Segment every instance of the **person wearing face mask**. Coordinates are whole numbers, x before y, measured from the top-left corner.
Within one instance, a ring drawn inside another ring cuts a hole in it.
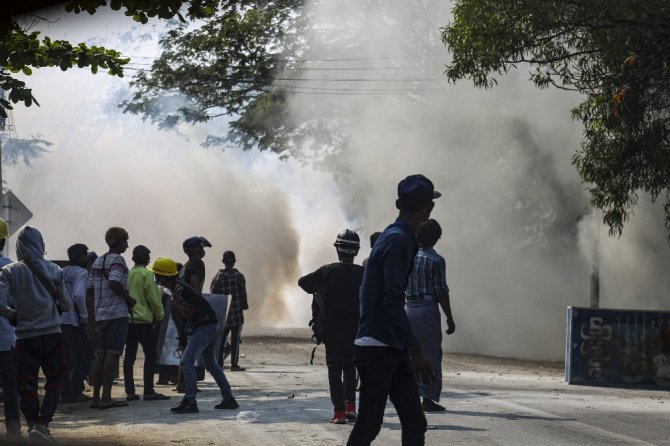
[[[86,290],[88,282],[88,272],[86,268],[88,261],[88,249],[85,244],[77,243],[68,248],[67,253],[70,265],[63,268],[63,275],[66,288],[73,302],[72,309],[62,314],[62,322],[61,326],[67,362],[69,366],[64,381],[61,396],[61,403],[71,403],[83,401],[90,399],[84,392],[84,381],[90,372],[92,364],[91,349],[89,341],[85,331],[88,319],[88,314],[86,306]]]

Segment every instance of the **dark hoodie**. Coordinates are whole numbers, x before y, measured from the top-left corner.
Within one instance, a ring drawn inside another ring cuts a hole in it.
[[[16,319],[16,333],[17,339],[25,339],[53,333],[60,333],[61,318],[51,295],[24,262],[28,261],[49,278],[60,291],[63,297],[59,307],[63,311],[68,311],[71,307],[71,300],[65,288],[62,270],[55,264],[44,259],[45,246],[41,233],[34,227],[26,226],[19,232],[16,247],[18,262],[6,266],[0,273],[0,315],[9,319]]]

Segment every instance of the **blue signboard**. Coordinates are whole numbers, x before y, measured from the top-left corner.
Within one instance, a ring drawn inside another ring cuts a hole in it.
[[[566,381],[571,384],[582,384],[612,386],[630,386],[660,388],[670,388],[670,312],[604,309],[568,307],[566,351]]]

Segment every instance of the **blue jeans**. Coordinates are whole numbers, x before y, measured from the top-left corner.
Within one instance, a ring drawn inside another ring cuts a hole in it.
[[[421,446],[425,444],[425,432],[428,424],[422,409],[415,376],[411,368],[407,351],[395,349],[391,347],[368,347],[354,346],[354,362],[359,373],[360,379],[359,411],[357,420],[348,440],[347,446],[367,446],[374,440],[380,431],[388,397],[394,405],[399,417],[402,429],[402,445],[415,446]]]
[[[218,332],[216,324],[210,324],[196,328],[189,338],[187,347],[182,356],[180,362],[185,384],[185,399],[195,400],[197,386],[195,364],[196,359],[201,356],[203,362],[206,368],[215,380],[220,389],[223,400],[232,398],[232,392],[228,381],[222,369],[215,360],[215,349]]]

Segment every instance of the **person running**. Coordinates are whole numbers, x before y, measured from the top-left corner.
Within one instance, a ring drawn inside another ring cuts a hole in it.
[[[358,417],[347,442],[347,446],[367,446],[376,438],[381,428],[386,404],[389,398],[394,405],[402,427],[402,445],[422,446],[425,442],[426,419],[422,409],[416,381],[431,382],[434,378],[434,374],[411,328],[404,306],[406,284],[417,248],[416,234],[423,223],[428,220],[434,205],[434,199],[442,195],[434,189],[433,183],[423,175],[409,175],[398,184],[396,206],[400,213],[395,222],[387,227],[375,243],[366,266],[360,293],[360,320],[354,348],[354,359],[360,378],[360,404]]]
[[[65,349],[65,353],[68,365],[68,372],[65,376],[62,393],[62,403],[71,403],[89,400],[91,398],[84,394],[85,387],[84,382],[91,370],[92,364],[91,349],[86,330],[88,315],[86,304],[86,293],[88,281],[88,272],[86,268],[88,263],[88,247],[84,244],[78,243],[69,247],[67,253],[70,265],[63,268],[63,274],[66,288],[73,302],[72,308],[67,312],[63,313],[61,327]]]
[[[347,420],[356,420],[356,374],[353,359],[353,352],[359,316],[359,292],[364,269],[361,265],[353,264],[360,247],[360,239],[354,230],[346,229],[338,234],[334,244],[339,262],[325,265],[299,279],[298,284],[304,291],[310,294],[320,293],[322,299],[324,319],[323,341],[325,346],[331,401],[334,407],[334,414],[330,421],[335,424],[346,424]]]
[[[433,247],[441,237],[442,231],[438,221],[430,219],[422,225],[417,235],[420,248],[415,257],[406,292],[406,303],[405,307],[412,329],[429,361],[436,376],[435,380],[430,384],[418,382],[419,393],[422,398],[422,407],[425,412],[442,412],[446,410],[439,402],[442,388],[442,333],[439,307],[441,307],[446,316],[448,328],[446,332],[449,336],[456,331],[450,304],[449,291],[446,279],[446,267],[444,258],[435,251]]]
[[[18,234],[16,249],[18,262],[7,265],[0,270],[0,315],[15,323],[17,339],[14,354],[14,359],[21,401],[20,405],[28,426],[29,438],[34,441],[56,444],[48,428],[60,401],[60,392],[66,370],[63,342],[61,332],[61,313],[70,310],[72,303],[66,289],[61,268],[44,259],[45,245],[41,233],[35,227],[25,226]],[[44,398],[40,405],[38,392],[38,376],[40,367],[46,379]]]
[[[243,311],[248,310],[245,276],[235,268],[236,258],[235,253],[231,251],[224,251],[222,259],[225,268],[219,270],[213,279],[210,288],[211,294],[222,294],[231,296],[231,301],[221,342],[217,357],[219,365],[223,366],[225,345],[227,337],[230,333],[231,339],[230,344],[231,364],[230,371],[243,371],[246,369],[239,366],[239,348],[241,332],[244,321],[244,316]]]
[[[196,400],[197,392],[195,362],[199,356],[204,363],[205,367],[213,377],[220,390],[222,400],[214,409],[237,409],[239,405],[233,396],[231,388],[223,370],[215,360],[215,349],[218,331],[216,315],[212,307],[203,296],[186,283],[177,279],[177,266],[174,260],[159,256],[149,268],[155,274],[157,282],[171,292],[172,304],[181,313],[184,324],[178,324],[179,342],[181,354],[180,364],[183,372],[185,385],[185,395],[179,405],[171,409],[172,413],[178,414],[199,412]]]
[[[130,271],[128,277],[128,291],[137,303],[132,307],[131,321],[128,327],[126,350],[123,363],[123,374],[127,401],[135,401],[141,398],[136,394],[133,373],[133,369],[139,344],[143,347],[144,358],[143,379],[144,384],[143,393],[143,399],[148,401],[169,399],[170,397],[154,391],[153,377],[156,364],[157,351],[153,324],[161,322],[164,316],[164,311],[159,290],[152,272],[147,269],[150,259],[150,251],[145,245],[138,245],[133,250],[133,261],[135,265]]]
[[[89,323],[95,323],[95,346],[96,354],[91,376],[93,383],[93,400],[90,408],[106,409],[127,406],[127,401],[113,400],[111,396],[111,389],[119,367],[119,358],[123,352],[128,332],[128,316],[136,301],[127,291],[128,271],[124,258],[120,255],[128,249],[128,232],[120,227],[111,227],[106,231],[105,239],[110,251],[94,260],[89,279],[87,293],[87,306],[94,309],[93,318],[89,317]]]
[[[2,389],[2,394],[1,398],[4,402],[4,410],[6,433],[7,440],[13,442],[20,439],[20,422],[19,395],[13,358],[15,343],[15,330],[6,317],[0,317],[0,382]],[[0,268],[12,263],[11,259],[1,254],[5,248],[6,240],[9,236],[9,230],[7,222],[0,217]]]

